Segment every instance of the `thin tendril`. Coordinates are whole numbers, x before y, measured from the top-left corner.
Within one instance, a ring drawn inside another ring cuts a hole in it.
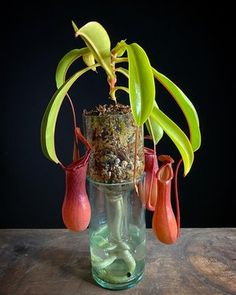
[[[138,140],[139,130],[137,125],[135,132],[135,149],[134,153],[135,151],[134,162],[134,168],[133,179],[135,186],[136,191],[138,194],[138,190],[136,182],[136,168],[137,160],[136,162],[137,154],[137,150]]]
[[[75,160],[78,160],[79,156],[78,143],[78,137],[76,131],[77,126],[77,122],[75,110],[72,100],[69,94],[67,92],[67,97],[69,101],[71,107],[73,119],[74,131],[74,152],[76,149],[76,158],[74,154],[73,157],[75,157],[74,161]]]
[[[176,209],[176,215],[177,223],[178,233],[178,237],[180,234],[180,209],[179,205],[178,188],[178,173],[181,162],[182,164],[182,159],[180,159],[177,164],[175,172],[174,180],[175,188],[175,193]]]
[[[71,98],[67,92],[67,97],[70,103],[70,104],[72,111],[73,118],[74,132],[75,132],[76,128],[77,127],[77,123],[75,122],[77,122],[76,117],[75,109]],[[75,133],[75,137],[76,143],[78,143],[78,139],[77,138],[76,133]]]

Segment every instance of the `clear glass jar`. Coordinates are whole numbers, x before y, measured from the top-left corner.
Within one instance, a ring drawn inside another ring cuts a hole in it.
[[[90,248],[92,268],[92,274],[95,281],[104,288],[116,290],[130,288],[137,284],[143,278],[145,262],[145,227],[145,211],[137,192],[139,186],[142,185],[143,177],[135,187],[133,182],[110,184],[95,182],[90,178],[88,178],[88,192],[90,199],[92,214],[89,230],[90,242]]]

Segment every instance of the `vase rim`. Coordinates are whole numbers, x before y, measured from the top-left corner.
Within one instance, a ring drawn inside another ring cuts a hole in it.
[[[130,112],[126,113],[122,113],[112,114],[111,113],[107,114],[87,114],[83,113],[82,116],[85,117],[94,117],[98,118],[103,117],[121,117],[129,115],[129,116],[133,114]]]
[[[92,179],[91,177],[87,176],[86,178],[88,181],[93,183],[97,185],[110,187],[112,186],[116,187],[122,185],[134,185],[135,182],[133,181],[120,182],[112,183],[106,183],[97,181]],[[144,172],[141,176],[141,177],[136,178],[136,183],[137,183],[143,180],[146,173]]]

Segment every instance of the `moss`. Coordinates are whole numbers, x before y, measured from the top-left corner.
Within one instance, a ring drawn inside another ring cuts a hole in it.
[[[129,106],[119,104],[117,105],[107,105],[99,106],[94,110],[88,111],[84,111],[84,117],[86,136],[92,148],[91,156],[89,161],[88,174],[95,181],[107,183],[117,183],[131,181],[133,180],[134,172],[134,164],[136,163],[135,175],[139,178],[142,174],[144,169],[143,138],[143,129],[136,126]],[[135,133],[138,128],[139,134],[137,142],[137,149],[136,162],[135,159]]]

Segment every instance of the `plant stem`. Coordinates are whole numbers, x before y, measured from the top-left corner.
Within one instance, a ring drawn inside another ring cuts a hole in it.
[[[128,62],[128,58],[126,57],[122,57],[124,58],[114,58],[115,63],[117,63]]]

